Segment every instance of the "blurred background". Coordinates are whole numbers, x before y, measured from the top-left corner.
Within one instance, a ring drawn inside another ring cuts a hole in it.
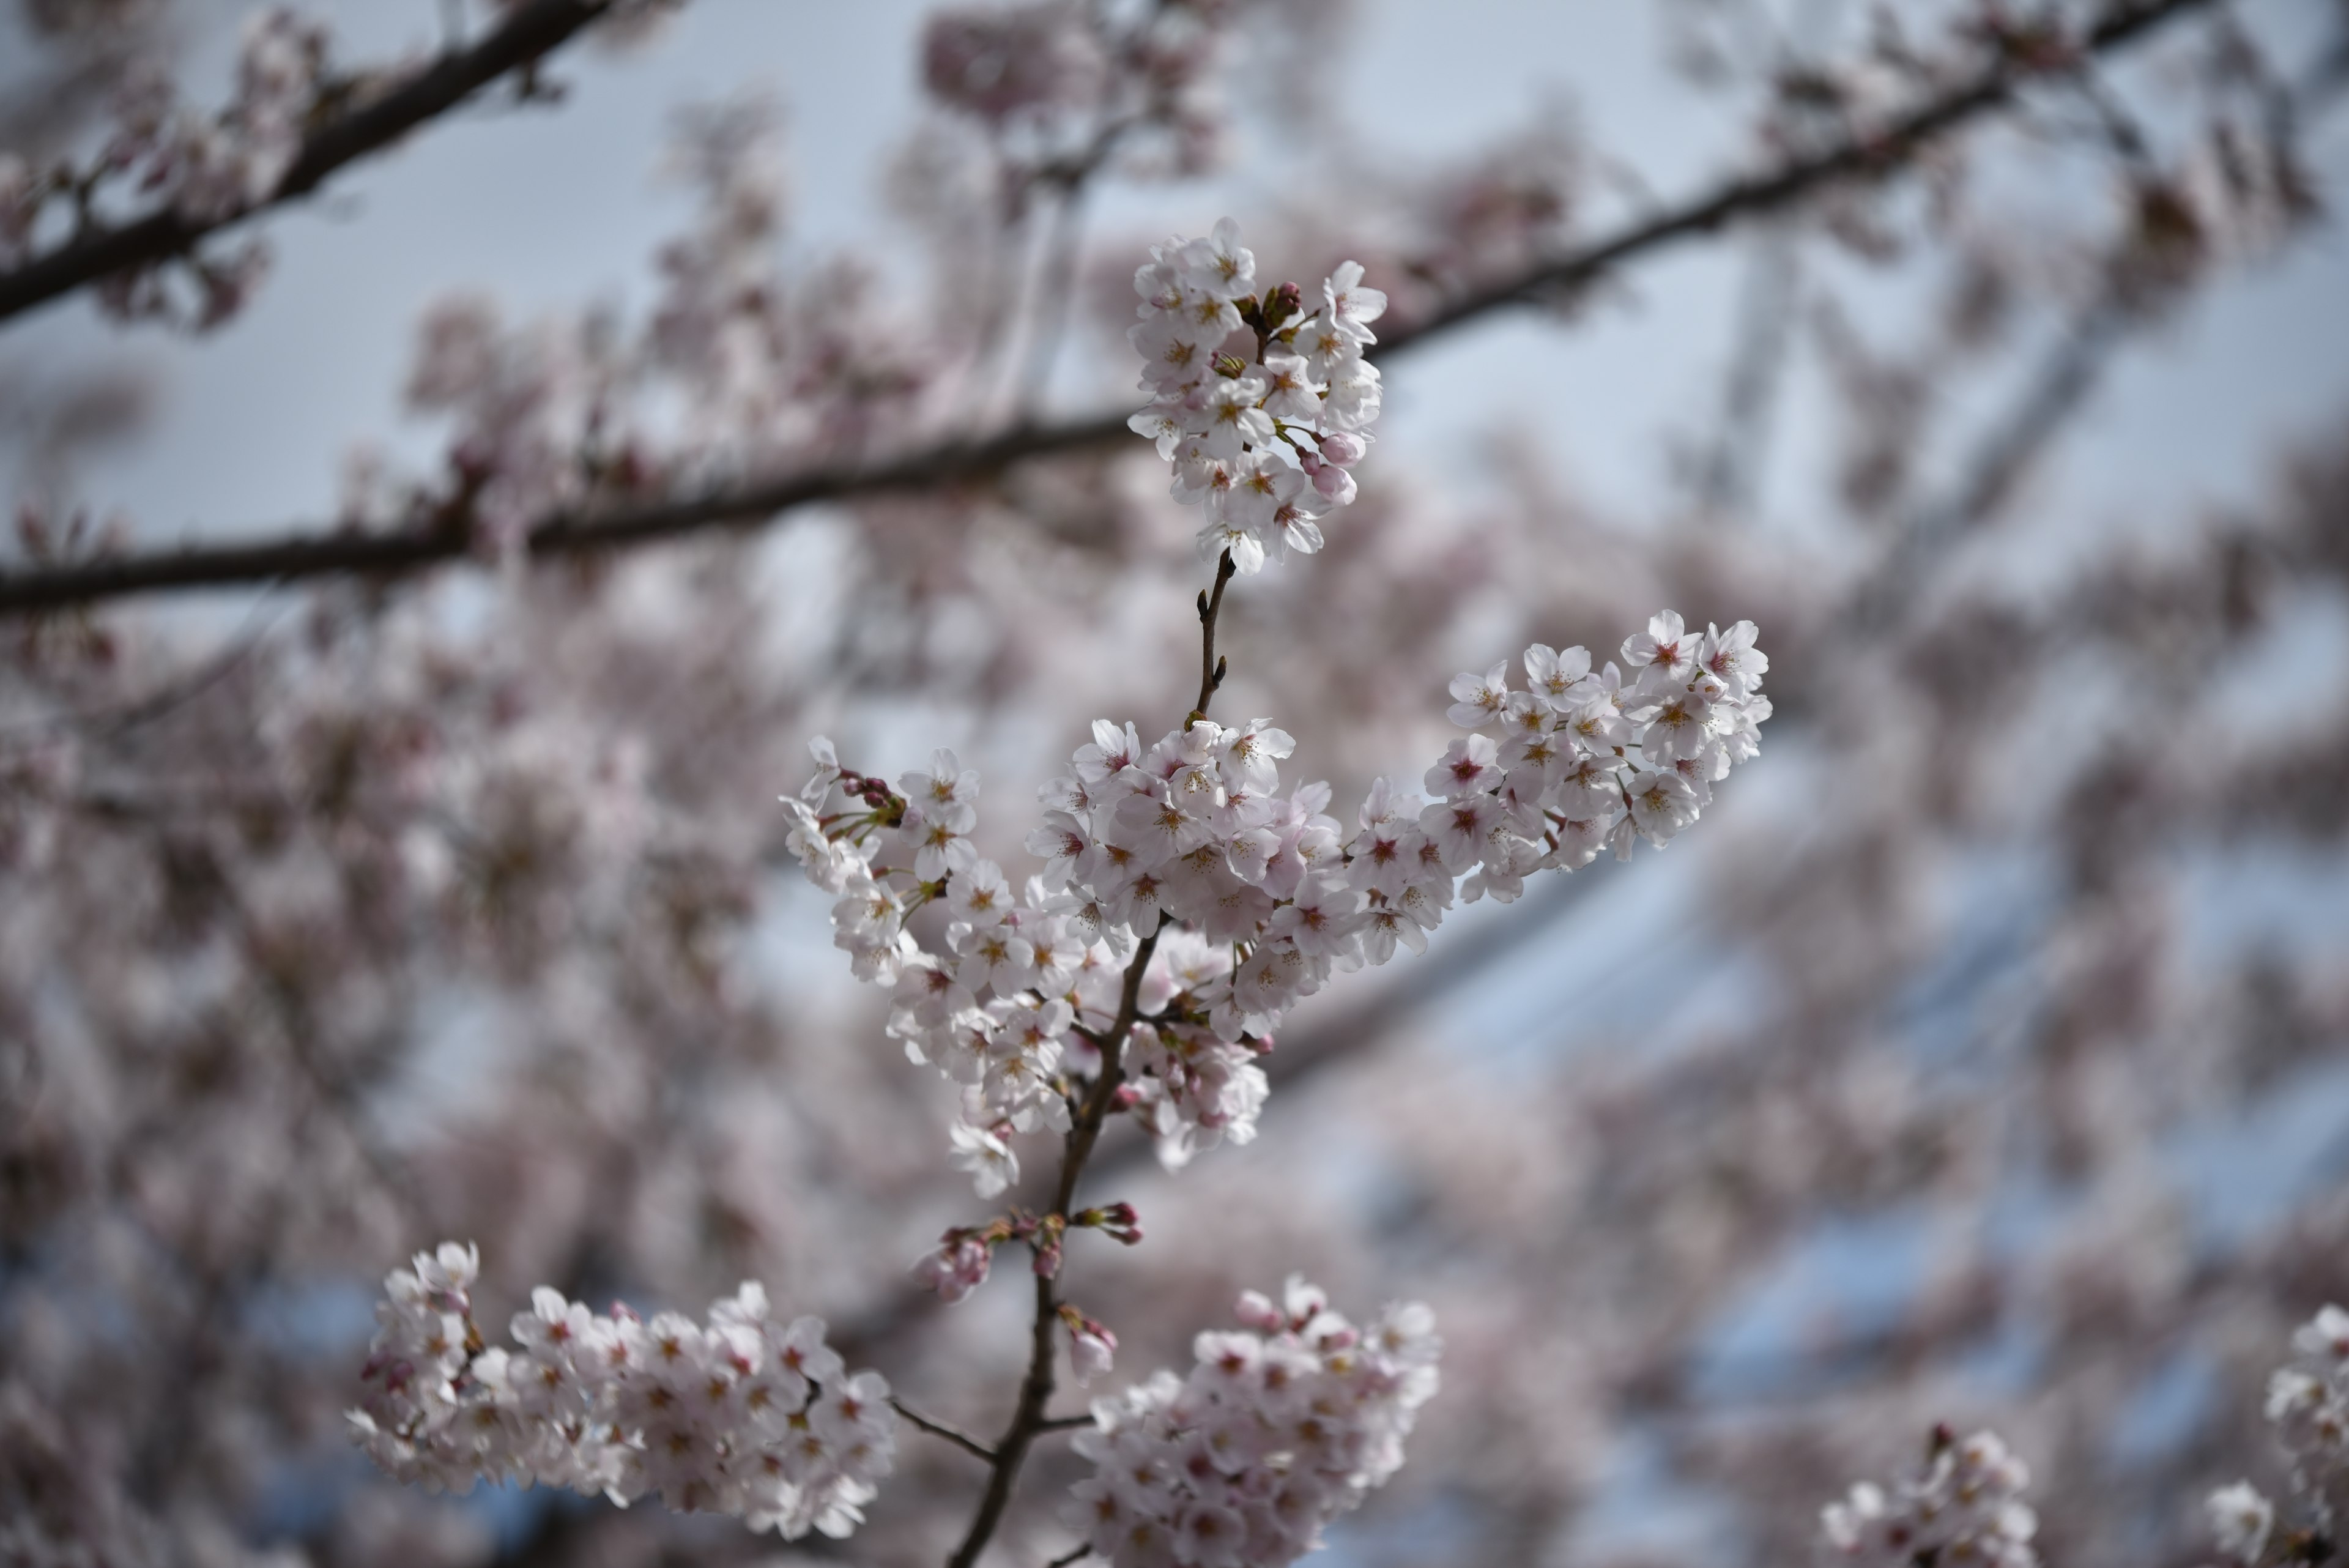
[[[689,0],[565,49],[292,207],[252,222],[271,263],[241,310],[208,329],[122,317],[90,291],[0,323],[0,469],[27,565],[81,523],[128,553],[297,530],[422,528],[460,505],[478,557],[409,577],[235,586],[9,618],[0,703],[0,1548],[21,1563],[617,1563],[776,1562],[738,1524],[508,1490],[430,1499],[377,1476],[343,1437],[382,1272],[444,1236],[480,1241],[492,1321],[534,1284],[689,1312],[753,1277],[927,1412],[992,1430],[1019,1376],[1024,1297],[1003,1281],[955,1309],[908,1293],[906,1263],[978,1206],[944,1157],[953,1091],[882,1036],[885,1000],[850,979],[772,806],[825,732],[852,767],[893,776],[948,744],[985,774],[980,840],[1018,868],[1034,793],[1101,715],[1163,731],[1187,708],[1201,563],[1155,457],[1131,437],[594,557],[520,559],[512,523],[1139,407],[1123,330],[1145,247],[1234,215],[1271,280],[1358,258],[1392,298],[1380,437],[1325,552],[1234,585],[1228,712],[1273,715],[1344,804],[1442,748],[1448,680],[1543,642],[1610,651],[1656,608],[1761,625],[1776,716],[1702,825],[1665,852],[1537,880],[1518,904],[1465,909],[1421,957],[1339,980],[1283,1033],[1260,1137],[1169,1176],[1118,1140],[1091,1189],[1141,1208],[1146,1244],[1073,1253],[1068,1288],[1121,1336],[1118,1379],[1183,1363],[1237,1290],[1305,1271],[1357,1316],[1396,1296],[1434,1304],[1448,1353],[1402,1475],[1332,1534],[1330,1563],[1625,1567],[1807,1562],[1822,1502],[1912,1465],[1932,1422],[1996,1427],[2032,1465],[2045,1559],[2082,1566],[2209,1562],[2199,1499],[2238,1475],[2283,1488],[2258,1407],[2291,1328],[2349,1285],[2349,254],[2333,213],[2349,180],[2349,10],[2332,0],[2182,4],[2121,46],[2062,59],[1933,139],[1561,286],[1544,270],[1723,187],[1856,143],[2102,7],[1864,0],[1204,0],[1002,7]],[[236,94],[243,9],[222,0],[20,0],[0,15],[0,151],[86,161],[157,70],[197,107]],[[829,1557],[935,1561],[969,1511],[978,1467],[911,1432],[868,1526]],[[315,7],[338,67],[393,64],[499,25],[494,6],[355,1]],[[990,1562],[1042,1563],[1069,1544],[1052,1501],[1081,1467],[1042,1453]]]

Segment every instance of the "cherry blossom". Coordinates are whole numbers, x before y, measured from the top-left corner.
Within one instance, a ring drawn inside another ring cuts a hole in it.
[[[1822,1511],[1820,1563],[1857,1564],[1865,1568],[1917,1568],[1920,1565],[1982,1564],[1986,1568],[2033,1568],[2039,1560],[2030,1543],[2036,1532],[2036,1515],[2019,1498],[2029,1482],[2029,1470],[1995,1434],[1985,1430],[1960,1442],[1945,1428],[1935,1428],[1924,1468],[1889,1490],[1870,1482],[1857,1483],[1846,1500]]]
[[[348,1413],[353,1439],[388,1473],[431,1490],[470,1491],[477,1481],[517,1481],[607,1496],[622,1504],[652,1494],[676,1511],[727,1513],[793,1540],[813,1530],[835,1538],[851,1534],[893,1463],[895,1419],[886,1383],[872,1371],[850,1373],[826,1344],[819,1319],[776,1320],[762,1287],[751,1282],[713,1306],[705,1324],[668,1312],[647,1321],[623,1304],[603,1316],[543,1286],[511,1324],[512,1348],[488,1344],[473,1315],[478,1250],[448,1242],[388,1275],[358,1408]]]
[[[1074,1445],[1096,1468],[1092,1478],[1075,1486],[1062,1517],[1101,1556],[1122,1568],[1167,1563],[1276,1568],[1320,1547],[1323,1529],[1395,1473],[1418,1411],[1437,1390],[1440,1345],[1428,1308],[1415,1304],[1390,1306],[1362,1328],[1329,1308],[1323,1293],[1292,1275],[1278,1306],[1251,1291],[1236,1310],[1249,1332],[1201,1332],[1187,1378],[1167,1371],[1092,1407],[1093,1426]]]
[[[1367,326],[1385,306],[1384,294],[1361,286],[1362,267],[1348,261],[1324,283],[1321,312],[1304,317],[1301,291],[1293,283],[1257,295],[1254,254],[1239,244],[1237,225],[1226,217],[1206,239],[1172,239],[1154,248],[1133,280],[1142,302],[1128,337],[1145,364],[1140,384],[1155,400],[1129,422],[1174,465],[1172,493],[1179,502],[1203,504],[1208,517],[1197,538],[1204,559],[1227,555],[1242,576],[1291,551],[1310,556],[1324,545],[1319,518],[1355,499],[1356,483],[1349,470],[1363,457],[1381,404],[1379,371],[1361,356],[1373,338]],[[1255,335],[1243,352],[1226,347],[1244,327]]]

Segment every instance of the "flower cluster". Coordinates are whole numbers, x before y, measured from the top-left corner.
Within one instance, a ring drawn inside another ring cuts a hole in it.
[[[893,1459],[895,1419],[885,1382],[869,1370],[850,1375],[815,1317],[777,1323],[761,1287],[750,1282],[713,1306],[707,1324],[665,1312],[647,1322],[622,1304],[602,1316],[543,1286],[511,1324],[513,1349],[488,1345],[471,1314],[479,1253],[471,1246],[447,1243],[389,1275],[364,1378],[363,1407],[349,1413],[355,1440],[392,1477],[436,1490],[469,1491],[477,1480],[562,1487],[625,1503],[657,1493],[670,1509],[731,1514],[793,1539],[813,1528],[836,1538],[850,1533]]]
[[[1095,1475],[1076,1486],[1065,1517],[1100,1555],[1122,1568],[1181,1563],[1191,1568],[1271,1568],[1318,1548],[1324,1525],[1355,1507],[1398,1469],[1417,1410],[1436,1391],[1440,1349],[1430,1309],[1415,1303],[1390,1306],[1365,1330],[1330,1310],[1321,1292],[1292,1275],[1280,1304],[1251,1291],[1237,1305],[1245,1331],[1200,1334],[1187,1380],[1165,1370],[1120,1397],[1093,1403],[1094,1427],[1076,1438],[1078,1451],[1095,1464]]]
[[[1454,720],[1472,728],[1424,776],[1433,801],[1380,779],[1345,833],[1325,783],[1282,788],[1279,768],[1295,741],[1266,718],[1230,727],[1199,717],[1145,746],[1134,726],[1099,720],[1066,774],[1043,787],[1044,819],[1026,844],[1045,864],[1020,893],[972,845],[979,777],[946,751],[895,786],[841,769],[827,742],[814,742],[820,769],[794,801],[791,846],[816,883],[835,895],[834,938],[862,979],[895,987],[889,1033],[966,1086],[965,1120],[953,1132],[955,1156],[989,1198],[1019,1179],[1013,1133],[1069,1127],[1074,1082],[1092,1078],[1122,1002],[1121,971],[1144,933],[1156,940],[1139,987],[1118,1105],[1152,1130],[1170,1168],[1222,1141],[1248,1142],[1268,1088],[1257,1061],[1288,1009],[1340,970],[1385,963],[1401,945],[1418,952],[1458,897],[1513,899],[1532,870],[1587,865],[1603,846],[1627,857],[1637,836],[1661,846],[1694,818],[1731,764],[1754,755],[1769,702],[1757,691],[1767,664],[1750,622],[1693,635],[1669,611],[1622,645],[1630,678],[1611,662],[1594,674],[1586,649],[1528,649],[1526,691],[1509,690],[1505,664],[1454,682]],[[931,903],[947,907],[942,952],[917,941],[907,919]]]
[[[202,226],[229,219],[269,199],[298,158],[314,109],[330,84],[327,29],[281,6],[253,12],[244,23],[233,98],[218,112],[202,112],[181,104],[169,77],[156,69],[134,70],[117,99],[113,130],[89,168],[36,168],[16,154],[0,152],[0,265],[14,265],[29,254],[48,213],[69,208],[86,221],[89,203],[106,182],[122,178],[160,197],[180,217]],[[187,265],[201,292],[194,325],[211,327],[235,313],[259,285],[269,260],[266,244],[253,239],[222,254],[192,256]],[[100,303],[124,319],[171,315],[176,309],[160,269],[148,265],[113,274],[98,288]]]
[[[1982,1431],[1960,1443],[1947,1427],[1934,1428],[1924,1469],[1890,1493],[1872,1483],[1857,1483],[1847,1500],[1822,1510],[1821,1563],[1882,1568],[2033,1568],[2038,1560],[2030,1543],[2036,1531],[2036,1515],[2019,1497],[2029,1482],[2029,1470],[1993,1432]]]
[[[2264,1411],[2289,1461],[2292,1490],[2307,1509],[2309,1524],[2317,1538],[2332,1534],[2339,1511],[2349,1504],[2349,1311],[2329,1303],[2292,1334],[2292,1358],[2271,1376]],[[2252,1563],[2264,1552],[2276,1518],[2272,1503],[2246,1480],[2212,1492],[2205,1503],[2221,1552],[2237,1563]]]
[[[395,478],[372,457],[355,469],[347,511],[354,524],[465,524],[483,556],[517,563],[534,525],[555,514],[807,463],[869,441],[925,381],[924,356],[876,315],[861,269],[834,262],[783,270],[775,258],[789,214],[780,117],[769,98],[754,92],[680,113],[667,162],[670,173],[694,192],[696,219],[658,252],[659,288],[640,323],[598,310],[518,320],[486,296],[460,292],[436,302],[423,317],[405,396],[409,410],[446,422],[444,469],[412,482]]]
[[[1173,496],[1180,502],[1204,504],[1208,520],[1197,541],[1206,560],[1227,551],[1240,574],[1256,573],[1267,558],[1317,552],[1323,543],[1318,519],[1355,498],[1351,468],[1365,453],[1382,401],[1379,371],[1362,357],[1387,302],[1383,292],[1361,286],[1362,267],[1348,261],[1323,283],[1319,310],[1304,317],[1302,292],[1293,282],[1257,296],[1253,254],[1238,245],[1237,225],[1226,217],[1206,239],[1174,239],[1154,248],[1135,276],[1139,320],[1128,332],[1145,366],[1140,383],[1154,400],[1129,422],[1174,463]],[[1254,336],[1242,354],[1226,347],[1243,329]]]
[[[1430,844],[1447,868],[1482,863],[1465,895],[1515,898],[1527,869],[1587,866],[1603,847],[1626,859],[1637,837],[1661,847],[1696,819],[1732,765],[1758,755],[1758,726],[1771,715],[1771,701],[1758,691],[1769,664],[1751,621],[1694,634],[1675,612],[1662,611],[1620,647],[1624,669],[1610,661],[1594,673],[1586,649],[1533,645],[1525,651],[1526,691],[1509,690],[1506,663],[1454,679],[1450,718],[1474,733],[1454,742],[1423,782],[1437,802],[1420,814],[1421,855]],[[1380,851],[1398,880],[1414,846],[1400,842]]]
[[[146,184],[167,191],[177,212],[196,222],[216,222],[260,202],[271,195],[300,153],[305,124],[326,71],[328,36],[325,28],[282,7],[271,7],[245,19],[234,98],[218,115],[202,115],[177,107],[153,90],[128,105],[118,156],[141,169]]]

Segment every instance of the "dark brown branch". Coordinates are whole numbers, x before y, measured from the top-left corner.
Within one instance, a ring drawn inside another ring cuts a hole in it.
[[[1202,630],[1201,678],[1199,691],[1190,720],[1204,718],[1214,693],[1223,681],[1225,668],[1215,653],[1215,633],[1225,590],[1237,570],[1231,553],[1226,549],[1220,556],[1211,595],[1204,589],[1199,596],[1198,609]]]
[[[1775,173],[1730,182],[1705,198],[1634,226],[1618,236],[1562,257],[1495,286],[1469,292],[1413,326],[1412,337],[1430,336],[1502,306],[1534,303],[1574,293],[1632,257],[1723,228],[1735,222],[1795,205],[1826,185],[1884,174],[1937,139],[2011,101],[2016,89],[2041,77],[2064,74],[2064,66],[2034,67],[2004,57],[1947,94],[1899,118],[1874,137],[1848,140],[1823,153],[1792,162]],[[2127,0],[2110,6],[2080,42],[2083,57],[2106,54],[2137,41],[2167,21],[2211,6],[2216,0]]]
[[[1090,1543],[1083,1543],[1050,1561],[1046,1568],[1065,1568],[1089,1555],[1093,1551]]]
[[[1730,182],[1705,196],[1485,287],[1471,290],[1389,335],[1375,355],[1381,360],[1501,308],[1550,300],[1588,286],[1615,267],[1744,220],[1793,207],[1837,182],[1883,175],[1922,147],[2008,103],[2019,87],[2049,69],[2003,60],[1874,135],[1791,163],[1773,174]],[[559,556],[608,549],[719,526],[749,528],[805,503],[892,492],[931,489],[979,478],[1019,461],[1110,445],[1126,437],[1125,410],[1047,426],[1015,430],[992,440],[930,447],[878,463],[844,465],[758,481],[697,497],[554,516],[530,530],[527,547],[533,555]],[[52,609],[149,591],[287,581],[323,576],[407,573],[467,555],[471,543],[460,529],[395,534],[297,532],[250,545],[206,545],[0,575],[0,613]],[[2211,6],[2216,0],[2135,0],[2111,9],[2083,42],[2090,55],[2117,50],[2174,18]],[[551,8],[543,0],[523,16]]]
[[[775,514],[804,504],[862,494],[936,489],[994,472],[1016,462],[1104,445],[1129,431],[1123,413],[1050,427],[1018,431],[988,441],[930,448],[891,462],[815,470],[695,497],[609,509],[593,516],[558,515],[533,528],[527,548],[535,556],[565,556],[596,551],[717,527],[753,528]],[[193,547],[0,576],[0,613],[56,608],[138,593],[194,587],[278,583],[332,575],[388,575],[409,572],[468,554],[469,543],[461,533],[441,530],[388,534],[336,533],[295,534],[253,544]]]
[[[978,1440],[954,1428],[924,1416],[893,1396],[889,1402],[897,1414],[920,1430],[951,1443],[991,1465],[997,1461],[996,1451]]]
[[[210,234],[312,193],[340,168],[384,150],[418,127],[455,107],[497,78],[539,61],[608,10],[613,0],[532,0],[471,47],[449,53],[383,96],[326,121],[306,137],[301,152],[273,192],[252,207],[222,220],[192,220],[168,207],[134,221],[80,233],[44,254],[0,274],[0,320],[7,319],[123,270],[152,265],[188,254]]]
[[[1060,1311],[1053,1281],[1040,1273],[1035,1278],[1035,1311],[1031,1329],[1030,1359],[1012,1419],[996,1446],[989,1480],[966,1537],[949,1561],[949,1568],[971,1568],[993,1533],[1010,1498],[1026,1452],[1041,1429],[1055,1385],[1054,1354]],[[1050,1214],[1067,1214],[1076,1188],[1123,1079],[1122,1049],[1137,1014],[1139,990],[1159,935],[1154,929],[1139,945],[1125,971],[1120,1006],[1102,1049],[1100,1074],[1069,1132]]]

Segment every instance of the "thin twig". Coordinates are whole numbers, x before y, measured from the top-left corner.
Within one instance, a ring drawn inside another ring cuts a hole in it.
[[[271,192],[248,208],[219,221],[191,219],[170,206],[119,225],[89,228],[37,257],[0,274],[0,320],[7,319],[123,270],[150,265],[189,253],[212,234],[310,194],[344,166],[378,152],[508,73],[534,65],[608,10],[613,0],[531,0],[471,47],[448,54],[388,92],[322,124],[305,138],[301,152]]]
[[[997,1458],[996,1450],[955,1428],[924,1416],[893,1395],[889,1402],[899,1415],[919,1429],[957,1446],[987,1463],[993,1464]]]
[[[1215,652],[1215,632],[1226,587],[1237,570],[1231,552],[1225,550],[1220,556],[1212,593],[1202,589],[1197,604],[1202,630],[1201,679],[1199,691],[1190,720],[1204,718],[1214,693],[1223,681],[1225,667]]]
[[[1078,1415],[1047,1418],[1038,1425],[1039,1433],[1050,1433],[1094,1426],[1094,1417],[1090,1414]]]
[[[1089,1542],[1081,1544],[1061,1555],[1050,1560],[1046,1568],[1065,1568],[1089,1555],[1093,1549]]]
[[[0,744],[26,733],[41,733],[58,729],[84,729],[98,736],[114,737],[158,720],[191,702],[231,676],[259,647],[290,606],[264,596],[254,602],[222,651],[192,671],[140,697],[101,708],[62,710],[32,719],[0,726]]]
[[[2043,73],[2004,58],[1964,84],[1865,139],[1855,139],[1768,174],[1728,182],[1696,201],[1646,217],[1612,235],[1449,300],[1422,319],[1390,334],[1374,357],[1381,360],[1503,308],[1539,304],[1586,289],[1618,266],[1749,218],[1794,207],[1837,182],[1880,177],[1923,146],[2010,102],[2017,88]],[[934,490],[984,478],[1016,462],[1112,445],[1129,437],[1126,409],[975,441],[953,441],[878,462],[860,462],[761,479],[698,496],[550,516],[530,529],[526,548],[532,556],[561,556],[612,549],[719,527],[746,529],[808,503],[885,493]],[[260,578],[405,573],[466,556],[473,545],[462,527],[391,534],[299,531],[254,544],[203,545],[0,576],[0,612],[42,610],[146,592],[242,583]],[[2142,0],[2113,8],[2083,41],[2085,54],[2109,53],[2146,36],[2163,23],[2211,6],[2217,0]]]

